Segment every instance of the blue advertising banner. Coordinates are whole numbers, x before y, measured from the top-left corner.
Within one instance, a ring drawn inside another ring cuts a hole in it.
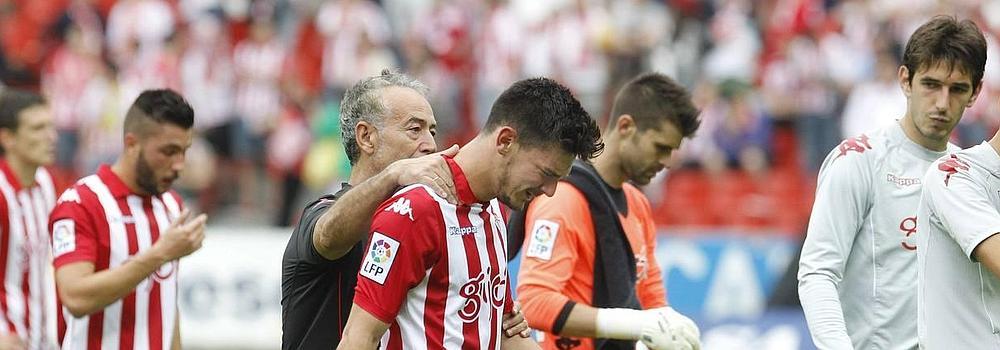
[[[782,235],[749,236],[722,232],[675,233],[662,231],[657,243],[656,257],[663,273],[669,301],[674,308],[695,320],[701,328],[704,349],[756,349],[797,350],[814,349],[801,310],[796,308],[785,310],[766,310],[766,303],[798,249],[800,242]],[[513,285],[516,289],[519,257],[509,265]]]

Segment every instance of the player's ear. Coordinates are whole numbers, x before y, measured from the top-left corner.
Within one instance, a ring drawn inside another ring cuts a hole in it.
[[[370,155],[374,154],[378,143],[378,134],[375,126],[365,121],[360,121],[355,127],[355,140],[361,152],[370,156]]]
[[[2,146],[4,150],[9,150],[14,146],[15,132],[8,128],[0,128],[0,146]]]
[[[910,97],[912,89],[911,77],[909,76],[914,72],[910,72],[905,65],[901,65],[898,70],[897,74],[898,82],[903,92],[906,97]]]
[[[517,145],[518,135],[516,130],[509,126],[501,126],[495,133],[495,147],[498,153],[504,156],[509,154],[516,149]]]
[[[140,142],[139,137],[136,133],[132,132],[126,132],[123,139],[124,143],[124,153],[131,156],[136,156],[139,150],[139,146]]]
[[[616,119],[615,125],[616,131],[620,137],[625,138],[632,136],[637,131],[634,119],[631,115],[627,114],[622,114]]]
[[[966,108],[970,108],[975,102],[980,94],[982,90],[982,83],[980,80],[980,83],[976,86],[974,91],[968,103],[966,104]]]

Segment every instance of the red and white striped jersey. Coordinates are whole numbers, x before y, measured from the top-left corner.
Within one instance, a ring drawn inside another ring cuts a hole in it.
[[[381,342],[381,349],[500,349],[502,315],[513,310],[506,267],[506,226],[499,201],[477,202],[462,171],[451,158],[446,158],[453,174],[460,205],[452,205],[422,185],[411,185],[401,190],[380,206],[373,219],[371,236],[359,276],[354,303],[391,326]]]
[[[157,241],[161,229],[166,229],[183,208],[180,197],[172,191],[156,196],[145,196],[132,193],[108,165],[102,165],[96,174],[83,178],[61,195],[49,221],[52,238],[55,269],[76,262],[92,262],[96,271],[112,269],[124,264],[130,257],[147,250]],[[177,306],[177,274],[178,264],[176,260],[163,265],[153,274],[140,283],[132,293],[101,310],[84,317],[75,318],[63,307],[63,317],[66,323],[59,336],[63,350],[90,349],[170,349],[173,336]]]
[[[0,243],[0,274],[4,283],[0,286],[0,334],[17,334],[29,349],[55,349],[55,298],[47,221],[55,201],[55,192],[51,175],[43,168],[38,168],[35,175],[35,185],[23,188],[5,160],[0,160]]]

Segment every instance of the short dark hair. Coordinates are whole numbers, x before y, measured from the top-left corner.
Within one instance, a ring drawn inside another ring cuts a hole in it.
[[[584,160],[592,158],[601,152],[605,146],[600,139],[600,131],[595,121],[583,108],[580,103],[567,88],[553,80],[546,78],[532,78],[516,82],[502,93],[494,103],[482,132],[486,133],[491,132],[502,126],[509,126],[518,132],[518,142],[531,146],[543,146],[558,143],[562,149]]]
[[[193,108],[179,93],[169,89],[144,90],[136,99],[127,112],[124,121],[124,133],[146,134],[145,126],[147,121],[152,121],[158,124],[168,123],[182,128],[186,130],[193,126],[194,118]]]
[[[608,130],[612,129],[620,116],[627,114],[632,117],[639,131],[644,131],[648,129],[659,129],[662,121],[667,120],[677,127],[684,137],[692,137],[700,126],[699,111],[694,105],[689,93],[685,88],[669,77],[661,73],[652,72],[642,74],[625,84],[614,99]]]
[[[25,110],[29,108],[46,104],[46,100],[40,95],[36,93],[24,90],[13,88],[4,88],[0,94],[0,129],[7,129],[12,132],[16,132],[20,124],[20,114]],[[0,146],[0,155],[5,155],[5,150]]]
[[[912,83],[912,80],[918,69],[932,67],[938,64],[948,64],[952,70],[957,66],[963,72],[970,76],[974,91],[978,88],[983,77],[987,55],[987,45],[982,32],[974,22],[968,19],[960,21],[952,16],[938,15],[919,27],[910,37],[905,47],[902,62],[909,72],[908,83]]]
[[[16,131],[20,124],[19,115],[24,110],[32,107],[46,104],[46,100],[40,95],[36,93],[24,90],[13,88],[4,88],[0,94],[0,128],[8,129],[12,131]]]

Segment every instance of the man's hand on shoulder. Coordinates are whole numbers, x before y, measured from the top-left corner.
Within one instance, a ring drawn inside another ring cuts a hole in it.
[[[453,203],[457,203],[456,191],[451,172],[443,155],[451,157],[457,154],[459,149],[456,144],[447,149],[439,152],[415,158],[399,160],[391,164],[386,170],[395,176],[398,185],[403,186],[417,183],[429,186],[438,195]]]

